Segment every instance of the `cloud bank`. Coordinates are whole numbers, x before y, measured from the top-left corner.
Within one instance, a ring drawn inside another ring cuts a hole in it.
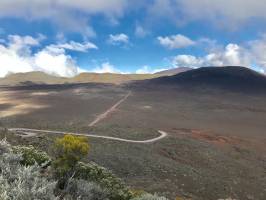
[[[110,24],[118,24],[120,19],[127,13],[138,10],[142,10],[144,14],[147,18],[151,19],[150,23],[164,20],[168,20],[177,25],[183,25],[192,22],[199,21],[212,22],[217,28],[222,26],[234,29],[238,29],[241,25],[254,19],[266,20],[266,14],[265,10],[266,4],[266,0],[232,0],[228,1],[220,0],[155,0],[143,1],[137,0],[133,1],[127,0],[74,0],[1,0],[0,3],[0,18],[22,18],[29,21],[36,20],[48,20],[66,31],[71,31],[78,32],[89,37],[97,35],[90,23],[93,16],[103,16],[108,20]],[[145,35],[145,30],[139,26],[136,30],[136,34],[141,36]],[[156,27],[158,23],[154,23]]]
[[[59,27],[64,30],[69,31],[78,32],[87,37],[95,36],[95,32],[89,24],[90,17],[98,15],[103,15],[108,19],[113,22],[118,18],[122,16],[125,8],[128,2],[124,0],[96,0],[74,0],[24,0],[0,0],[0,18],[8,17],[15,18],[22,18],[30,21],[35,20],[49,20],[54,23]]]
[[[81,70],[77,65],[75,61],[71,56],[66,53],[66,49],[76,51],[80,51],[85,52],[89,49],[95,49],[98,47],[92,43],[87,42],[83,44],[72,41],[68,43],[58,44],[53,44],[42,48],[34,53],[32,53],[32,47],[38,47],[40,43],[44,38],[41,34],[39,37],[35,38],[28,36],[10,35],[7,42],[0,44],[0,77],[3,77],[10,73],[26,72],[37,71],[41,71],[50,74],[60,76],[70,77],[78,74]]]
[[[180,26],[188,23],[198,21],[211,22],[214,26],[219,27],[225,27],[229,29],[237,29],[246,23],[251,22],[252,19],[266,20],[266,13],[264,8],[266,7],[266,0],[260,0],[256,1],[252,0],[232,0],[228,1],[220,0],[201,0],[203,1],[195,0],[153,0],[152,3],[147,6],[147,11],[149,19],[155,19],[152,21],[157,21],[158,19],[171,21],[172,23]]]
[[[256,69],[260,69],[261,73],[266,71],[266,37],[264,34],[262,37],[256,40],[249,41],[241,45],[231,43],[221,48],[218,44],[216,48],[214,47],[210,48],[205,56],[197,56],[185,54],[183,55],[177,55],[172,58],[171,62],[174,67],[195,67],[193,68],[208,66],[244,66]]]
[[[177,0],[179,6],[182,11],[182,14],[190,20],[211,20],[215,23],[219,22],[224,24],[226,26],[236,26],[243,23],[248,21],[253,18],[266,19],[266,13],[264,8],[266,7],[266,0],[253,1],[255,0],[232,0],[228,1],[220,0],[206,0],[202,1],[194,0]]]
[[[79,43],[74,41],[62,42],[55,44],[51,44],[43,47],[40,43],[47,38],[40,34],[36,37],[28,36],[10,35],[0,43],[0,77],[3,77],[10,73],[41,71],[52,75],[68,77],[74,76],[81,72],[87,71],[80,68],[73,57],[67,53],[69,51],[87,52],[91,49],[99,49],[96,45],[90,42]],[[223,46],[212,40],[206,38],[193,41],[188,44],[198,46],[204,44],[207,48],[207,53],[202,56],[198,56],[186,54],[180,54],[171,58],[171,63],[173,67],[190,67],[195,68],[207,66],[226,66],[230,65],[251,67],[265,73],[266,69],[266,35],[261,35],[258,39],[249,41],[242,44],[237,44],[231,43]],[[172,49],[184,46],[184,42],[179,41],[180,38],[191,40],[185,36],[175,35],[165,37],[167,42],[164,43],[168,49]],[[101,73],[124,73],[108,62],[106,62],[91,70],[92,72]],[[154,69],[146,65],[135,71],[135,73],[154,73],[164,69]],[[128,38],[120,34],[113,36],[114,41],[117,42],[127,43]]]
[[[210,53],[205,56],[201,57],[196,57],[192,55],[178,55],[173,58],[173,65],[179,67],[193,67],[212,66],[226,66],[230,65],[241,66],[248,66],[252,63],[250,57],[245,50],[236,44],[228,44],[224,49],[208,52]]]
[[[123,73],[117,69],[111,64],[108,62],[104,62],[106,63],[102,63],[101,66],[97,67],[96,68],[92,70],[92,72],[97,73],[119,73],[117,74]]]
[[[146,65],[142,67],[138,69],[137,69],[135,73],[138,74],[151,74],[165,70],[170,69],[168,68],[160,68],[154,69],[151,67],[147,65]]]

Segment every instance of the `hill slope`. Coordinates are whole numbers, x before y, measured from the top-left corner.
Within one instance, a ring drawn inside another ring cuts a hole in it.
[[[142,80],[149,79],[153,78],[160,77],[160,75],[150,74],[122,74],[104,73],[100,73],[102,74],[96,73],[82,73],[68,80],[73,83],[85,83],[89,82],[102,83],[108,83],[117,84],[124,83],[135,80]]]
[[[149,84],[164,85],[174,85],[194,87],[207,87],[237,90],[243,91],[250,90],[261,90],[266,91],[266,76],[252,70],[244,67],[232,66],[226,67],[206,67],[195,69],[175,75],[174,76],[162,77],[157,78],[147,81]]]
[[[49,75],[43,72],[36,71],[36,72],[19,73],[11,74],[5,77],[0,79],[0,85],[19,85],[38,84],[60,84],[66,82],[67,82],[67,78],[59,77],[51,75]]]
[[[156,74],[119,74],[105,73],[101,74],[95,73],[82,73],[72,78],[61,77],[49,75],[43,72],[29,72],[27,73],[21,73],[11,74],[3,78],[0,78],[0,85],[14,86],[15,85],[22,85],[45,84],[53,84],[76,83],[104,83],[119,84],[124,83],[135,80],[144,80],[159,77],[162,75]]]

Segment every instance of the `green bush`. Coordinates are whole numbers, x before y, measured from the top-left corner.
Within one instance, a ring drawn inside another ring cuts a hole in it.
[[[155,194],[156,195],[148,194],[150,193],[146,193],[142,195],[134,198],[131,200],[167,200],[167,198],[163,197],[161,197]]]
[[[107,191],[108,195],[108,198],[112,200],[128,200],[132,198],[132,194],[129,189],[123,182],[123,181],[106,169],[94,163],[90,163],[86,164],[81,162],[79,162],[76,168],[76,178],[78,178],[86,180],[95,182],[98,184]]]
[[[82,199],[99,200],[167,200],[166,198],[153,195],[140,191],[131,192],[121,179],[108,170],[94,163],[87,163],[77,162],[75,165],[73,176],[69,177],[63,189],[58,187],[60,179],[52,179],[52,174],[49,168],[41,170],[41,166],[46,165],[51,162],[50,158],[46,153],[37,150],[32,146],[19,146],[13,147],[4,140],[0,140],[0,200],[13,200],[17,199],[22,200],[34,199],[39,200],[53,200],[58,199],[71,200]]]
[[[107,193],[107,192],[100,187],[100,186],[95,183],[86,181],[81,179],[73,179],[69,182],[69,186],[66,191],[66,196],[65,194],[64,200],[104,200],[108,200]]]
[[[48,165],[51,161],[50,157],[45,152],[41,151],[40,151],[36,149],[32,146],[15,146],[14,148],[13,146],[13,151],[18,154],[21,154],[22,156],[21,164],[28,166],[34,165],[36,163],[40,166]]]

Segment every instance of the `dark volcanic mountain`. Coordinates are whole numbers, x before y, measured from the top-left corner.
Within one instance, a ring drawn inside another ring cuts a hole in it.
[[[186,86],[198,88],[198,87],[207,88],[216,88],[233,90],[237,90],[245,92],[246,91],[266,91],[266,76],[252,70],[244,67],[233,66],[229,66],[225,67],[206,67],[195,69],[175,75],[166,77],[162,77],[146,81],[150,84],[161,85],[173,85]]]
[[[191,70],[192,70],[192,68],[186,67],[177,67],[179,68],[168,69],[170,70],[165,70],[155,73],[156,74],[164,76],[176,75],[177,74]]]

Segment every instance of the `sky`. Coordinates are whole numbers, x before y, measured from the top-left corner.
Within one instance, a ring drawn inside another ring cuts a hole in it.
[[[266,0],[152,0],[63,0],[0,0],[0,78],[12,73],[36,71],[42,71],[53,75],[71,77],[83,72],[112,73],[153,73],[161,70],[179,67],[190,67],[194,68],[210,66],[226,66],[230,65],[245,66],[262,73],[266,73]]]

